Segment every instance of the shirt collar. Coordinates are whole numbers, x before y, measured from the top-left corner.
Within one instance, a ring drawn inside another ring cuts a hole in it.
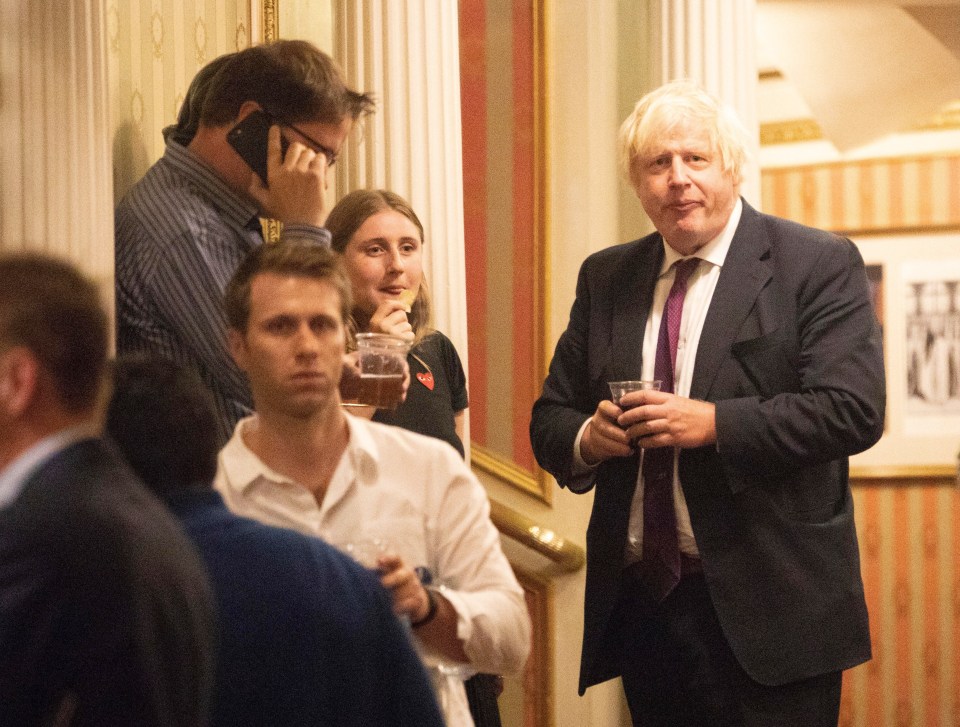
[[[726,224],[721,232],[712,240],[698,250],[695,256],[707,261],[717,267],[722,267],[741,217],[743,208],[742,199],[738,197]],[[660,273],[661,278],[668,271],[673,264],[685,257],[673,249],[664,240],[662,242],[665,252],[664,258]]]
[[[234,191],[224,180],[215,169],[204,161],[190,149],[170,140],[165,147],[164,160],[189,182],[193,183],[199,193],[207,198],[211,204],[218,209],[226,220],[241,229],[245,229],[247,225],[258,213],[258,208],[253,202]]]
[[[355,475],[361,483],[372,484],[378,482],[382,459],[380,447],[371,433],[371,429],[376,426],[365,419],[346,414],[349,431],[349,438],[346,455],[350,457]]]
[[[255,414],[241,420],[236,426],[233,436],[221,452],[221,464],[227,476],[228,486],[242,495],[261,477],[273,482],[297,484],[294,480],[268,467],[246,444],[243,439],[243,431],[246,426],[258,426],[258,418]],[[344,454],[358,480],[367,483],[375,483],[378,479],[381,460],[380,448],[370,432],[370,424],[364,419],[345,414],[349,432],[347,447]]]
[[[236,425],[233,436],[220,452],[220,463],[227,475],[228,486],[242,494],[260,477],[276,482],[284,482],[293,483],[293,480],[273,470],[261,461],[246,444],[243,438],[243,431],[248,427],[254,427],[259,425],[258,417],[254,414],[240,420]]]
[[[80,440],[94,436],[90,424],[83,424],[61,430],[38,441],[14,460],[0,472],[0,509],[6,508],[17,499],[29,479],[45,462],[70,445]]]

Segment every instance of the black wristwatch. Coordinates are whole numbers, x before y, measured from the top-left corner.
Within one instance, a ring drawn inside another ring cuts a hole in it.
[[[411,621],[411,627],[416,628],[421,627],[431,622],[437,614],[438,606],[437,598],[432,588],[427,587],[425,590],[428,600],[428,611],[422,618],[416,621]]]

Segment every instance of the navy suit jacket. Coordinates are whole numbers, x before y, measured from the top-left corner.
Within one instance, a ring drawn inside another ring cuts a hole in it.
[[[168,500],[206,562],[219,607],[221,638],[212,725],[221,727],[316,725],[404,727],[442,727],[443,721],[425,670],[402,624],[392,611],[391,599],[375,575],[321,540],[288,529],[270,526],[229,512],[218,493],[211,490],[182,489]]]
[[[67,447],[43,464],[29,479],[17,500],[0,512],[0,725],[134,725],[192,727],[207,724],[212,683],[215,630],[212,595],[201,562],[177,522],[126,466],[114,448],[102,440],[88,439]]]
[[[860,253],[850,240],[756,212],[746,204],[718,280],[698,345],[690,397],[716,403],[717,445],[681,450],[678,470],[708,586],[723,631],[740,665],[756,681],[773,686],[853,666],[870,658],[870,642],[848,478],[848,457],[873,445],[883,431],[885,395],[881,340]],[[663,238],[657,232],[637,241],[605,249],[589,257],[582,266],[568,328],[560,337],[541,396],[532,410],[531,437],[538,462],[564,486],[572,484],[573,444],[582,424],[608,396],[607,381],[640,378],[643,335],[663,257]],[[638,457],[608,459],[594,471],[595,498],[587,537],[587,580],[580,690],[620,674],[618,650],[611,642],[611,617],[619,594],[630,503],[637,479]]]

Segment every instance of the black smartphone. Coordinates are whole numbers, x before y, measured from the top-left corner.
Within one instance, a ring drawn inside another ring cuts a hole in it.
[[[257,173],[263,181],[264,185],[268,185],[267,162],[268,134],[270,127],[276,122],[265,111],[258,109],[249,114],[228,132],[227,140],[253,171]],[[284,157],[289,143],[281,133],[281,152]]]

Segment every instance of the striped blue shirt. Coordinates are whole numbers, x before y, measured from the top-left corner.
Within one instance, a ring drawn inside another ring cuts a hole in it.
[[[228,442],[235,422],[251,413],[252,400],[247,380],[231,358],[226,341],[226,321],[221,299],[227,283],[246,254],[263,241],[259,232],[250,228],[258,213],[255,203],[232,190],[216,171],[185,147],[171,141],[164,154],[118,204],[115,217],[117,347],[119,352],[152,352],[194,368],[212,391],[220,420],[220,444]],[[282,236],[330,244],[328,230],[307,225],[286,225]]]

